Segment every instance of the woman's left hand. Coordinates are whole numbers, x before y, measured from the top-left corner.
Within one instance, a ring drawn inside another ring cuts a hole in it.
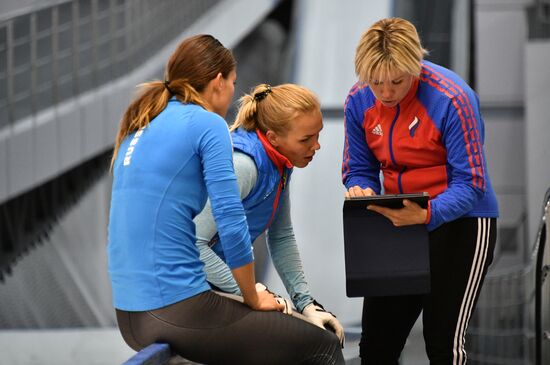
[[[396,226],[402,226],[418,224],[424,224],[426,220],[427,216],[427,209],[422,208],[416,203],[407,199],[404,199],[403,202],[404,207],[399,209],[395,209],[374,205],[369,205],[368,209],[379,213],[383,215],[387,218]]]
[[[345,337],[344,328],[336,318],[336,316],[330,312],[326,311],[322,305],[315,301],[306,306],[303,310],[302,313],[311,323],[323,329],[328,329],[335,333],[335,334],[339,339],[341,347],[343,348],[345,343]]]

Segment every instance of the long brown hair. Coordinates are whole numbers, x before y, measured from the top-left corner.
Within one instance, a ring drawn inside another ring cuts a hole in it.
[[[166,106],[171,97],[174,96],[183,103],[193,103],[208,109],[208,104],[201,98],[201,93],[212,79],[214,79],[220,72],[225,79],[236,67],[236,63],[231,51],[226,48],[215,38],[210,35],[197,35],[188,38],[181,42],[168,61],[166,66],[164,82],[159,80],[146,83],[139,85],[140,91],[138,95],[127,108],[121,120],[115,143],[113,156],[111,162],[111,168],[116,158],[120,145],[126,136],[148,125]]]
[[[302,86],[294,84],[284,84],[276,86],[272,86],[265,84],[261,84],[252,89],[251,94],[245,94],[239,101],[239,110],[235,120],[231,127],[232,131],[240,127],[250,131],[258,129],[265,134],[269,129],[279,135],[285,135],[290,128],[292,122],[298,115],[313,112],[321,113],[319,100],[312,91]]]

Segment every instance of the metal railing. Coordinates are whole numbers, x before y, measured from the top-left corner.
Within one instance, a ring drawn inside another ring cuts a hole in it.
[[[41,9],[0,22],[0,128],[74,96],[97,87],[134,69],[182,31],[219,0],[186,0],[184,4],[177,0],[74,0]]]
[[[550,331],[550,303],[549,280],[545,281],[545,273],[550,270],[550,254],[545,251],[547,217],[550,203],[550,188],[545,196],[542,216],[536,240],[526,264],[503,270],[492,272],[487,275],[476,309],[471,319],[467,337],[467,343],[469,364],[497,365],[541,365],[550,363],[550,351],[548,338],[544,337],[545,331]]]

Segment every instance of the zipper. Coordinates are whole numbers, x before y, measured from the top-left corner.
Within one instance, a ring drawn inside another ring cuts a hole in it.
[[[287,181],[287,171],[284,167],[280,180],[278,184],[277,191],[273,206],[273,211],[268,223],[266,226],[265,230],[269,228],[273,220],[277,210],[281,193],[286,187]],[[213,247],[219,240],[219,233],[216,233],[208,243],[208,247]],[[267,198],[270,194],[265,197]]]
[[[281,191],[285,189],[287,181],[287,172],[285,168],[283,166],[283,169],[281,177],[277,188],[277,192],[274,201],[272,214],[266,227],[268,230],[273,220],[277,210],[281,193]]]
[[[402,183],[402,178],[403,174],[407,168],[405,165],[399,173],[398,176],[398,187],[400,194],[402,194],[404,193]]]
[[[390,157],[392,162],[395,166],[399,166],[397,162],[396,161],[393,151],[393,130],[396,123],[398,119],[400,112],[400,105],[398,104],[396,108],[397,108],[396,114],[393,120],[390,128],[389,143]],[[402,177],[403,174],[407,168],[406,166],[402,166],[404,167],[399,171],[397,179],[397,183],[399,191],[399,193],[403,194]]]
[[[392,162],[396,165],[397,165],[393,152],[393,146],[392,142],[393,136],[393,130],[400,113],[400,108],[399,103],[396,108],[397,108],[397,111],[395,116],[393,120],[390,128],[389,143],[390,157]]]

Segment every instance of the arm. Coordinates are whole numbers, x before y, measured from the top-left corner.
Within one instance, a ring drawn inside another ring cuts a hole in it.
[[[212,116],[212,119],[200,120],[195,125],[196,129],[203,128],[203,132],[196,137],[199,145],[204,178],[214,217],[229,268],[235,268],[253,262],[253,255],[250,243],[250,238],[244,210],[240,198],[236,177],[234,173],[232,158],[232,146],[227,126],[223,120]]]
[[[208,244],[212,238],[216,235],[217,229],[212,212],[209,200],[203,210],[194,220],[196,227],[197,245],[200,252],[200,258],[205,264],[205,271],[207,275],[207,280],[223,291],[232,294],[241,295],[240,289],[235,280],[228,265],[216,254]],[[250,192],[256,183],[257,179],[257,170],[253,160],[249,156],[236,151],[233,155],[233,162],[238,183],[241,200],[245,198]]]
[[[262,291],[257,291],[255,285],[254,262],[237,268],[232,269],[232,273],[239,285],[240,289],[243,294],[243,300],[246,305],[255,310],[262,310],[267,311],[276,310],[280,311],[284,310],[284,304],[277,302],[272,294],[266,290]]]
[[[479,113],[477,99],[473,95],[467,103],[461,103],[455,99],[450,107],[446,123],[442,129],[442,138],[447,151],[447,158],[449,177],[449,184],[445,191],[430,201],[428,223],[428,230],[432,230],[444,223],[457,219],[472,209],[477,201],[482,198],[485,191],[485,177],[487,173],[485,163],[485,157],[483,151],[483,121]]]
[[[288,187],[283,192],[279,210],[267,234],[267,241],[272,260],[277,271],[291,299],[297,310],[301,312],[306,305],[313,302],[304,273],[301,260],[293,230],[290,213],[290,205],[289,192]]]
[[[370,188],[373,193],[379,194],[381,189],[380,180],[380,164],[368,147],[363,126],[363,111],[355,106],[355,101],[350,93],[346,101],[345,109],[344,130],[345,136],[342,169],[342,179],[344,184],[348,190],[356,186],[362,189]]]
[[[292,225],[290,211],[290,202],[289,189],[287,188],[283,193],[282,199],[280,205],[279,210],[268,232],[267,239],[270,253],[275,267],[281,279],[297,310],[303,314],[312,323],[324,329],[329,328],[333,330],[340,340],[342,347],[344,343],[344,328],[332,313],[325,311],[323,307],[311,297],[305,276]]]

